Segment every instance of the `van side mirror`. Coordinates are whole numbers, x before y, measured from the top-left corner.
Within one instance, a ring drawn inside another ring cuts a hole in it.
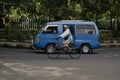
[[[43,33],[46,33],[48,31],[44,30],[43,29]]]
[[[46,27],[45,29],[42,31],[46,31]]]

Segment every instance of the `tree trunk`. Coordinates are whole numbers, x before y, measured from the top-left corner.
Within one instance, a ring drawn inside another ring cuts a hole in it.
[[[3,19],[0,19],[0,29],[4,29]]]

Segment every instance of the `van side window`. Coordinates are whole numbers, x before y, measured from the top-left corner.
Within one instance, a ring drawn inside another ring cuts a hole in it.
[[[79,34],[95,34],[96,33],[94,25],[76,25],[76,33]]]
[[[54,34],[57,34],[58,31],[57,26],[50,26],[46,29],[47,30],[42,33]]]

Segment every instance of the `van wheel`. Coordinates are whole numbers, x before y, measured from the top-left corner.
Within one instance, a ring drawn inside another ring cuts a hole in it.
[[[91,52],[91,48],[89,44],[83,44],[81,47],[81,52],[85,54],[87,54]]]
[[[47,56],[52,59],[57,59],[59,56],[60,55],[56,49],[54,44],[51,44],[46,47]]]
[[[53,53],[55,48],[55,45],[51,44],[46,47],[46,52],[49,53]]]

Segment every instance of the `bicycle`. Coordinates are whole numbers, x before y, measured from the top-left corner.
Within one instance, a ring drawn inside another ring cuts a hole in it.
[[[60,55],[61,53],[65,54],[69,54],[70,57],[74,59],[76,59],[80,57],[82,53],[80,52],[81,51],[75,48],[79,46],[74,44],[75,43],[70,43],[68,47],[62,47],[60,48],[61,45],[58,45],[62,43],[59,43],[59,38],[55,38],[56,40],[55,44],[50,44],[50,46],[46,47],[50,50],[47,51],[47,56],[52,59],[57,59]]]

